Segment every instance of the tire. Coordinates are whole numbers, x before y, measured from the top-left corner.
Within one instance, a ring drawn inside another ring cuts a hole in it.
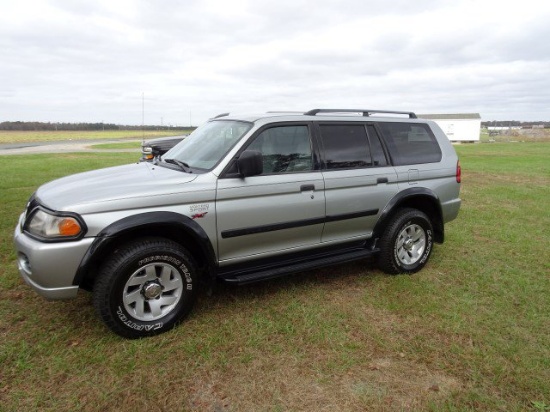
[[[388,223],[385,231],[380,240],[380,252],[378,258],[378,265],[381,270],[389,274],[397,274],[404,273],[411,274],[416,272],[423,268],[429,259],[433,246],[433,229],[430,219],[422,212],[416,209],[410,208],[404,208],[398,210]]]
[[[101,267],[93,289],[93,303],[100,317],[108,327],[118,335],[132,339],[155,335],[171,329],[182,321],[190,312],[196,299],[197,291],[197,276],[196,265],[187,251],[175,242],[160,238],[144,238],[124,246],[115,252]]]

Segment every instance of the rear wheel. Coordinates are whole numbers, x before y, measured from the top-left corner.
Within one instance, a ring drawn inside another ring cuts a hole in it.
[[[422,212],[416,209],[408,208],[403,208],[398,211],[390,221],[379,243],[381,250],[378,259],[378,264],[381,270],[389,274],[412,273],[419,271],[427,263],[433,247],[433,229],[430,219]]]
[[[125,245],[111,256],[102,267],[94,286],[93,295],[94,306],[105,324],[116,333],[127,338],[139,338],[164,332],[179,324],[191,310],[196,297],[196,267],[189,253],[177,243],[161,238],[147,238]]]

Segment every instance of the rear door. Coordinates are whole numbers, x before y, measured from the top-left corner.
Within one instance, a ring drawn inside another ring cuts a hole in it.
[[[221,265],[268,256],[285,251],[296,251],[313,247],[320,243],[325,214],[324,182],[312,144],[310,123],[292,123],[265,127],[255,134],[246,149],[260,151],[263,156],[263,174],[244,178],[236,177],[222,177],[218,180],[217,195],[217,218],[218,252]]]
[[[381,213],[389,201],[398,191],[396,172],[389,162],[373,123],[331,122],[320,122],[317,129],[322,149],[323,175],[325,182],[326,212],[326,222],[322,236],[322,242],[337,242],[370,237]]]

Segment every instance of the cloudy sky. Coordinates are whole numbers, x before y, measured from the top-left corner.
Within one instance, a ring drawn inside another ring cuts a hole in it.
[[[550,120],[550,2],[529,0],[406,0],[349,0],[333,1],[275,0],[85,0],[0,0],[0,121],[99,122],[140,125],[143,101],[145,124],[196,125],[221,112],[261,112],[269,110],[306,110],[316,108],[349,108],[411,110],[420,113],[479,112],[484,120]]]

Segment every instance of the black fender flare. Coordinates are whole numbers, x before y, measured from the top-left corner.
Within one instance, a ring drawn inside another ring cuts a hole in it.
[[[152,226],[156,228],[164,226],[175,229],[188,236],[196,240],[196,245],[198,246],[205,257],[206,262],[206,270],[211,278],[215,276],[217,265],[217,260],[210,240],[203,228],[192,219],[184,215],[178,213],[165,211],[156,211],[137,214],[123,218],[110,224],[99,233],[88,249],[81,262],[73,281],[73,285],[80,285],[88,271],[97,260],[106,255],[110,250],[110,246],[120,237],[133,231],[145,229]]]
[[[433,222],[435,238],[436,242],[443,243],[444,239],[444,229],[442,209],[439,197],[430,189],[423,187],[412,187],[399,192],[388,202],[381,214],[373,230],[373,234],[372,239],[377,239],[381,237],[386,225],[387,221],[395,210],[403,205],[408,205],[415,208],[411,201],[427,199],[434,208],[435,216],[430,216]]]

